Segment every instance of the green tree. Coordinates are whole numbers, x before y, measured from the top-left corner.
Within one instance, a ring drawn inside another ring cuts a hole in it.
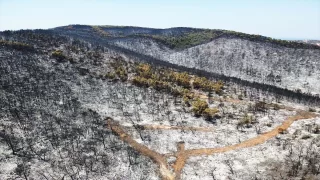
[[[209,121],[213,119],[217,112],[218,114],[219,110],[215,108],[207,108],[203,111],[202,115],[205,119]]]
[[[196,99],[192,104],[192,112],[193,112],[195,116],[201,116],[205,110],[206,109],[208,108],[208,103],[205,101],[198,99]]]

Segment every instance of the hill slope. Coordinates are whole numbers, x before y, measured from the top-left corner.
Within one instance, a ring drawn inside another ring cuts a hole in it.
[[[319,94],[320,87],[316,85],[320,82],[320,47],[315,45],[273,39],[256,35],[251,35],[223,30],[215,30],[184,28],[156,29],[132,27],[86,26],[71,26],[67,27],[56,28],[54,31],[64,34],[91,39],[95,37],[98,41],[110,44],[133,51],[137,53],[155,58],[160,61],[164,61],[183,66],[197,69],[226,76],[239,78],[244,80],[266,84],[291,90],[298,90],[306,93]],[[83,35],[85,31],[86,35]]]
[[[28,30],[0,32],[0,179],[152,179],[156,180],[161,179],[287,179],[307,177],[311,179],[319,179],[320,171],[320,124],[319,111],[320,97],[279,88],[275,86],[245,81],[246,77],[242,77],[241,65],[235,64],[237,58],[242,58],[242,51],[238,46],[248,50],[243,59],[265,73],[261,65],[254,65],[260,61],[251,61],[256,52],[272,51],[287,53],[291,53],[292,48],[231,37],[220,37],[205,43],[188,44],[188,47],[170,47],[163,39],[159,40],[153,36],[171,36],[184,38],[183,34],[194,30],[190,28],[175,28],[167,30],[158,30],[128,27],[123,30],[115,29],[102,36],[94,26],[80,26],[75,29],[66,31],[65,27],[51,30]],[[297,50],[302,59],[316,57],[317,49],[304,46]],[[262,63],[269,65],[267,60],[274,64],[276,60],[262,53]],[[229,77],[210,72],[224,73],[230,77],[229,70],[242,79]],[[216,65],[227,72],[222,72],[212,63],[220,59]],[[299,53],[309,53],[310,57]],[[258,49],[251,52],[252,47]],[[234,58],[229,57],[233,53]]]

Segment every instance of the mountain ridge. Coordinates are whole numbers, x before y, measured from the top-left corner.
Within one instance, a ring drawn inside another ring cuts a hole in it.
[[[101,45],[116,48],[123,52],[128,51],[136,53],[136,56],[142,55],[154,58],[158,60],[185,67],[236,78],[248,81],[266,84],[294,91],[300,91],[316,95],[320,93],[320,88],[316,85],[320,80],[320,67],[318,59],[320,59],[320,47],[315,45],[290,41],[275,40],[267,37],[255,35],[250,35],[233,31],[186,28],[179,27],[177,28],[159,29],[125,26],[99,26],[77,25],[59,27],[48,30],[40,30],[12,31],[16,34],[27,32],[30,33],[37,32],[54,34],[101,44]],[[10,34],[10,31],[3,31],[3,35]]]
[[[205,36],[199,38],[204,38],[200,42],[193,45],[199,45],[210,41],[216,38],[223,37],[228,37],[232,38],[237,37],[247,39],[253,41],[274,43],[281,46],[293,48],[309,48],[320,49],[320,47],[315,45],[291,41],[276,39],[260,35],[256,35],[243,33],[230,30],[214,29],[191,28],[189,27],[176,27],[160,29],[158,28],[148,28],[144,27],[126,26],[99,26],[77,25],[67,25],[69,26],[64,26],[53,28],[53,30],[58,29],[62,29],[66,30],[67,29],[72,30],[74,27],[75,29],[82,28],[99,28],[100,32],[110,32],[110,30],[125,31],[123,30],[134,29],[137,31],[142,30],[144,33],[139,32],[135,34],[133,30],[132,35],[136,35],[138,36],[145,33],[149,35],[155,34],[158,35],[167,31],[171,32],[172,31],[176,33],[175,35],[182,36],[188,36],[187,32],[188,33],[199,33]],[[147,36],[157,40],[168,41],[167,44],[173,48],[175,48],[174,44],[167,39],[163,39],[163,37],[153,36]],[[178,45],[178,49],[184,48],[184,46],[180,47]],[[187,44],[185,47],[193,47]],[[196,39],[190,39],[193,41]],[[190,34],[193,35],[195,34]]]

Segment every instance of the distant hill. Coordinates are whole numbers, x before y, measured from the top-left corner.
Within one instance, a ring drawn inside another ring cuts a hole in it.
[[[112,48],[118,52],[144,59],[149,62],[166,63],[186,68],[188,68],[214,74],[218,77],[236,78],[245,81],[263,84],[295,91],[314,94],[320,94],[320,86],[317,85],[320,75],[320,46],[313,44],[317,41],[307,41],[311,43],[280,40],[258,35],[252,35],[233,31],[223,30],[200,29],[184,27],[161,29],[127,26],[99,26],[77,25],[70,25],[53,28],[48,30],[34,30],[6,31],[0,32],[4,39],[11,39],[13,38],[22,43],[32,43],[38,46],[40,42],[31,38],[27,40],[23,39],[26,34],[30,34],[30,36],[44,36],[41,34],[51,34],[61,38],[70,38],[100,45],[102,47]]]
[[[91,33],[98,34],[106,38],[114,38],[137,37],[146,37],[163,42],[165,44],[174,49],[183,49],[202,44],[213,40],[221,37],[236,38],[240,38],[248,40],[255,42],[262,42],[271,43],[286,47],[293,48],[311,48],[320,49],[319,47],[299,42],[290,41],[275,39],[268,37],[257,35],[247,34],[239,32],[227,30],[213,29],[200,29],[194,28],[180,27],[164,29],[159,29],[139,27],[127,26],[98,26],[76,25],[70,25],[66,26],[54,28],[55,31],[84,34],[88,33],[92,35]]]
[[[192,68],[229,77],[233,77],[248,81],[261,83],[292,90],[298,90],[306,93],[319,94],[320,87],[316,85],[319,80],[320,74],[320,46],[300,41],[290,41],[275,39],[259,35],[252,35],[233,31],[223,30],[200,29],[192,28],[180,27],[164,29],[159,29],[125,26],[99,26],[72,25],[50,29],[54,32],[63,35],[114,46],[118,48],[145,56],[157,59],[157,61],[167,62],[181,66]]]

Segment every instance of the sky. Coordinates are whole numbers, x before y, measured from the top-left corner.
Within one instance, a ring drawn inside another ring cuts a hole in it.
[[[136,26],[158,28],[181,27],[189,27],[232,30],[252,34],[258,34],[275,38],[286,39],[316,39],[320,40],[320,0],[160,0],[156,1],[148,0],[0,0],[0,30],[37,29],[44,29],[73,24],[100,25],[121,25]]]

